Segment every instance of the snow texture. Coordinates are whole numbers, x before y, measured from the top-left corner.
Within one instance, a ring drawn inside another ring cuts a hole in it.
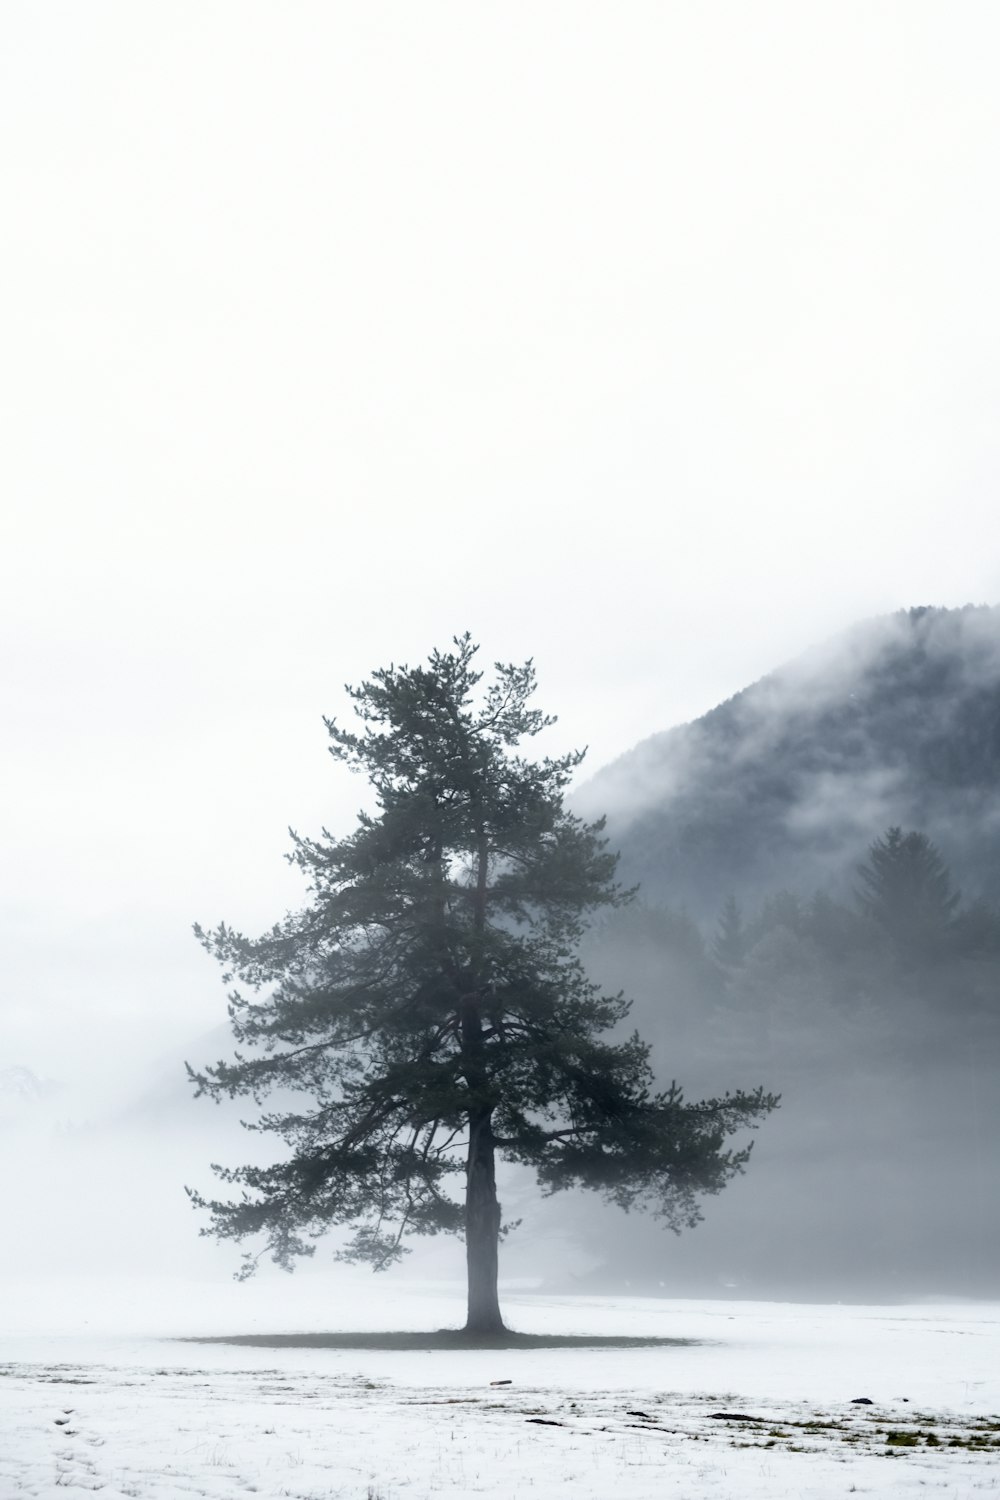
[[[339,1274],[265,1280],[254,1288],[178,1282],[9,1284],[3,1288],[0,1370],[0,1498],[95,1493],[107,1500],[256,1496],[304,1500],[393,1500],[469,1496],[569,1499],[779,1500],[859,1494],[972,1496],[1000,1490],[1000,1305],[869,1307],[559,1297],[508,1290],[504,1302],[509,1321],[522,1332],[686,1338],[696,1343],[631,1349],[385,1350],[253,1347],[176,1341],[178,1334],[376,1329],[431,1329],[460,1323],[461,1289]]]

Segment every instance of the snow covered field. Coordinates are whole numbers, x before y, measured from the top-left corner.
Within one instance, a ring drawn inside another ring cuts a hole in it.
[[[0,1286],[0,1500],[98,1491],[105,1500],[258,1495],[296,1500],[392,1500],[468,1496],[565,1500],[821,1497],[858,1494],[972,1496],[1000,1490],[1000,1306],[980,1304],[857,1307],[543,1296],[510,1289],[504,1300],[509,1323],[526,1333],[661,1336],[695,1343],[624,1349],[403,1350],[261,1347],[176,1341],[180,1335],[367,1329],[429,1330],[461,1322],[461,1288],[337,1270],[250,1283],[169,1281],[8,1282]]]

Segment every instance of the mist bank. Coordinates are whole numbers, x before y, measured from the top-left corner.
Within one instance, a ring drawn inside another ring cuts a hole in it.
[[[1000,923],[985,909],[951,901],[957,880],[937,889],[941,923],[881,923],[857,902],[839,903],[826,893],[779,895],[748,911],[727,900],[716,922],[701,926],[685,914],[636,901],[590,931],[584,956],[595,979],[634,998],[629,1021],[649,1042],[659,1084],[678,1078],[690,1100],[760,1083],[782,1094],[782,1105],[757,1134],[748,1170],[717,1197],[703,1200],[704,1222],[676,1238],[646,1213],[624,1217],[590,1193],[541,1197],[530,1173],[509,1167],[499,1177],[504,1218],[520,1222],[501,1246],[502,1275],[540,1280],[550,1290],[643,1292],[657,1295],[866,1301],[945,1296],[1000,1296],[996,1246],[1000,1241]],[[0,1270],[12,1274],[176,1274],[226,1280],[240,1267],[239,1247],[199,1237],[204,1220],[190,1209],[183,1186],[212,1187],[211,1161],[242,1162],[264,1149],[264,1140],[241,1129],[246,1102],[194,1099],[182,1065],[227,1054],[228,1029],[220,1028],[136,1075],[113,1097],[100,1079],[42,1083],[20,1068],[7,1076],[0,1112],[3,1193],[16,1210],[0,1250]],[[419,1241],[404,1268],[378,1283],[389,1298],[400,1276],[461,1276],[462,1246],[451,1238]],[[330,1263],[338,1241],[331,1235],[318,1246],[315,1271]]]
[[[782,1107],[761,1128],[746,1173],[719,1198],[704,1201],[704,1223],[678,1240],[664,1235],[651,1219],[636,1215],[623,1235],[620,1222],[590,1220],[585,1231],[598,1259],[589,1284],[687,1294],[879,1299],[934,1295],[996,1296],[1000,1289],[1000,1154],[1000,913],[981,903],[962,904],[951,873],[925,836],[888,829],[856,864],[855,894],[843,903],[826,891],[776,893],[748,912],[730,898],[707,930],[683,913],[634,903],[593,930],[587,940],[587,961],[595,979],[622,988],[635,999],[629,1020],[650,1043],[658,1083],[681,1080],[690,1099],[757,1083],[782,1094]]]

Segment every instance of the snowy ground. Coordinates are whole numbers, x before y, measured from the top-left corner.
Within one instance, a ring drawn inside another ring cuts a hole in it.
[[[1000,1305],[866,1307],[549,1297],[508,1290],[507,1319],[523,1332],[658,1336],[698,1341],[656,1348],[480,1351],[269,1348],[176,1342],[177,1335],[342,1329],[434,1329],[461,1321],[460,1289],[340,1272],[250,1283],[9,1282],[0,1289],[0,1500],[98,1491],[105,1500],[259,1495],[297,1500],[393,1500],[474,1496],[578,1500],[678,1500],[933,1494],[961,1497],[1000,1491]]]

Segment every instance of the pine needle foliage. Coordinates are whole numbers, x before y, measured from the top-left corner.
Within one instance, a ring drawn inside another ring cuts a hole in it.
[[[866,862],[856,867],[860,882],[855,892],[859,911],[887,936],[901,957],[920,961],[946,948],[953,931],[961,894],[953,888],[950,872],[939,850],[924,833],[893,827],[870,845]]]
[[[262,1237],[263,1249],[244,1256],[243,1276],[266,1254],[287,1269],[333,1226],[352,1227],[338,1257],[385,1267],[402,1255],[407,1234],[464,1233],[469,1263],[469,1330],[502,1327],[496,1297],[497,1243],[502,1231],[493,1170],[496,1154],[534,1170],[544,1193],[577,1186],[595,1189],[625,1209],[649,1206],[675,1231],[698,1222],[700,1194],[718,1192],[746,1163],[750,1149],[726,1147],[732,1132],[757,1123],[778,1102],[761,1090],[688,1104],[678,1086],[656,1093],[645,1043],[623,1031],[630,1004],[591,983],[576,953],[591,914],[627,903],[600,821],[587,825],[564,808],[563,793],[584,752],[531,761],[520,748],[555,721],[532,706],[534,666],[497,664],[488,684],[475,664],[477,648],[467,634],[417,668],[389,666],[348,692],[360,724],[354,731],[326,720],[332,757],[369,780],[378,811],[362,814],[348,838],[292,836],[291,859],[307,877],[309,903],[256,939],[225,925],[195,935],[225,970],[236,1051],[232,1060],[189,1073],[199,1096],[250,1096],[263,1111],[247,1128],[280,1138],[288,1152],[274,1165],[213,1168],[239,1195],[228,1201],[189,1196],[212,1217],[204,1233],[238,1241]]]

